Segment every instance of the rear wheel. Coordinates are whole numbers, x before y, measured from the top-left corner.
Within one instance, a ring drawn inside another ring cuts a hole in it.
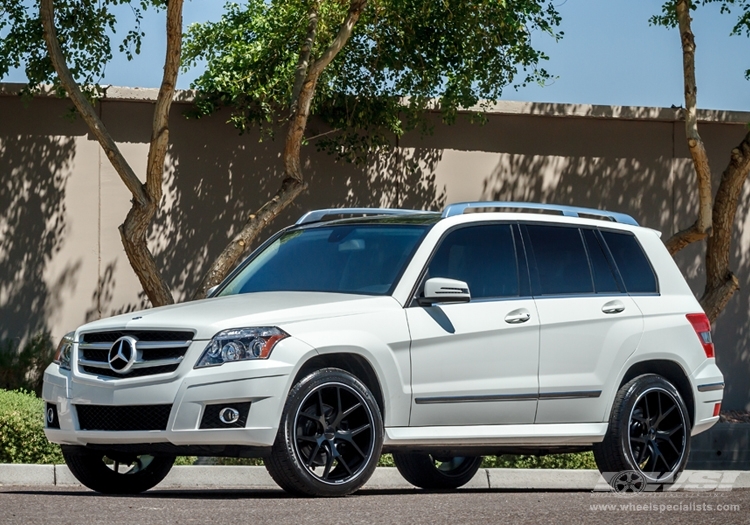
[[[143,492],[155,486],[163,480],[171,469],[175,460],[175,456],[137,455],[113,453],[87,450],[85,447],[63,446],[62,450],[65,461],[71,472],[83,485],[95,491],[108,494],[135,494]]]
[[[426,489],[455,489],[464,485],[472,479],[480,467],[482,460],[482,456],[472,457],[445,457],[437,455],[412,453],[393,453],[394,463],[402,476],[413,485]]]
[[[383,425],[380,410],[371,392],[358,378],[341,369],[325,368],[314,372],[303,379],[292,388],[282,415],[279,431],[270,456],[265,459],[266,468],[280,487],[293,494],[312,496],[342,496],[354,492],[368,480],[374,471],[381,453],[383,437]]]
[[[594,446],[594,457],[601,472],[612,479],[618,479],[616,474],[631,470],[642,475],[646,483],[672,483],[686,466],[690,445],[690,423],[687,409],[678,391],[669,381],[658,375],[648,374],[637,377],[623,386],[616,396],[607,432],[603,441]]]

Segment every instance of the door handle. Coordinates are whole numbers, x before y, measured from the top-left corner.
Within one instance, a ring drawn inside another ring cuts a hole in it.
[[[525,309],[519,309],[511,312],[506,315],[504,319],[506,323],[513,324],[518,324],[526,322],[530,319],[531,315],[529,311]]]
[[[614,314],[624,312],[625,308],[624,304],[619,300],[615,300],[605,303],[602,307],[602,312],[606,314]]]

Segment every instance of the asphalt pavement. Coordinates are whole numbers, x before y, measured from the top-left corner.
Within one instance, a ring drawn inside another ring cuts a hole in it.
[[[231,489],[213,489],[153,490],[138,496],[117,497],[101,495],[74,487],[68,489],[0,486],[0,524],[66,524],[105,525],[236,523],[257,525],[270,524],[323,524],[328,525],[387,524],[485,525],[497,523],[543,524],[654,524],[675,523],[691,525],[750,523],[750,489],[740,489],[718,492],[670,492],[623,495],[577,490],[467,489],[449,492],[429,492],[415,489],[363,490],[344,498],[317,499],[293,498],[276,489],[241,490]]]

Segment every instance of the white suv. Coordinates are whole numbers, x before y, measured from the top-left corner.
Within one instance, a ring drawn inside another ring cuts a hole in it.
[[[717,422],[725,384],[715,361],[709,323],[655,230],[640,227],[630,216],[605,211],[528,203],[482,202],[452,204],[441,213],[408,210],[342,209],[312,211],[265,242],[204,300],[130,313],[86,324],[62,340],[54,363],[45,372],[43,396],[47,403],[46,437],[62,446],[68,467],[83,484],[102,493],[134,493],[150,489],[165,477],[177,455],[260,457],[280,487],[294,494],[328,496],[352,493],[369,479],[382,452],[390,452],[405,479],[423,488],[456,488],[470,481],[485,455],[557,453],[592,449],[602,472],[632,471],[651,482],[669,482],[685,467],[691,438]]]

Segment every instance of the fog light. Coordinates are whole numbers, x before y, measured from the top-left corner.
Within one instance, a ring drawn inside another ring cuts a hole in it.
[[[240,416],[239,411],[232,407],[227,407],[222,409],[219,413],[219,418],[221,422],[228,425],[236,423],[239,419]]]
[[[720,414],[721,406],[721,402],[719,402],[715,404],[713,412],[713,417],[719,416]]]

